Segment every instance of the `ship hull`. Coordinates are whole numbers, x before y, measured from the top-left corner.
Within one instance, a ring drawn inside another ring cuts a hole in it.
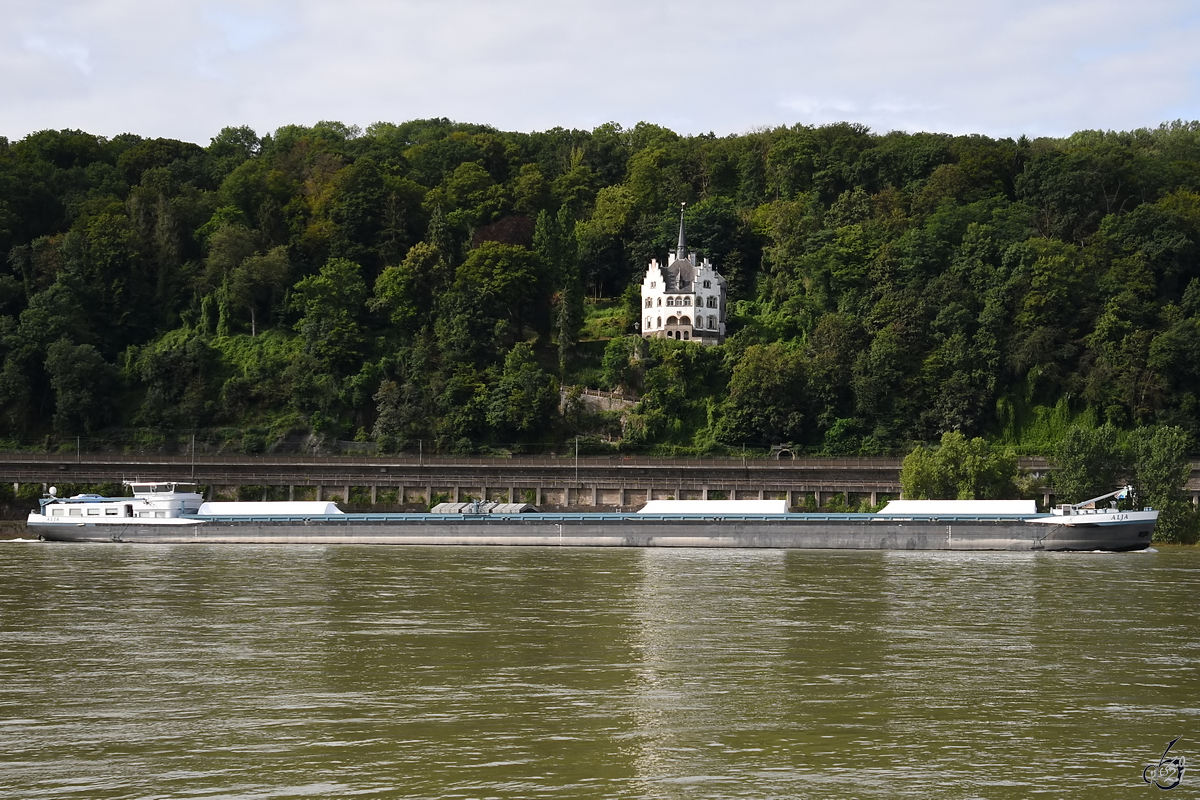
[[[72,542],[183,543],[336,544],[737,548],[982,551],[1139,550],[1150,545],[1155,519],[1127,519],[1121,522],[1076,524],[1018,519],[888,519],[870,515],[783,515],[762,519],[668,518],[627,515],[530,515],[463,517],[456,515],[351,515],[316,519],[206,519],[190,524],[160,525],[135,522],[106,524],[29,523],[30,530],[45,540]]]

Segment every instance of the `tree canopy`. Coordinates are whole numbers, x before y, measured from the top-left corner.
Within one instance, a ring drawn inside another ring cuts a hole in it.
[[[982,438],[968,439],[956,431],[944,433],[938,447],[917,447],[904,458],[901,474],[901,493],[907,499],[1004,499],[1016,496],[1015,480],[1018,472],[1017,459],[1014,453],[993,450]]]
[[[1143,429],[1179,429],[1188,443],[1200,436],[1200,122],[1177,122],[1129,132],[1083,131],[1062,139],[1000,139],[927,133],[876,133],[854,123],[786,126],[729,136],[682,136],[653,124],[523,133],[438,118],[358,127],[328,121],[261,134],[245,127],[225,128],[206,145],[126,134],[110,139],[75,130],[37,132],[0,146],[0,433],[12,440],[139,427],[163,437],[186,430],[261,429],[269,441],[314,432],[396,448],[427,441],[444,450],[507,448],[595,437],[615,447],[712,449],[785,444],[800,452],[831,454],[905,452],[916,442],[971,449],[975,440],[1049,455],[1059,444],[1083,455],[1108,445],[1063,436],[1074,422],[1105,437]],[[682,201],[689,239],[730,282],[728,340],[716,348],[634,341],[636,291],[648,262],[671,248]],[[603,414],[562,414],[552,398],[554,385],[621,391],[635,403],[617,422]],[[1104,463],[1095,475],[1059,476],[1072,496],[1109,474]],[[955,494],[992,491],[960,475],[937,487]]]

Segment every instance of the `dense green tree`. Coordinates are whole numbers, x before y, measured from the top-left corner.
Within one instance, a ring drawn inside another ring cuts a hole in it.
[[[968,439],[956,430],[943,434],[939,446],[933,448],[919,446],[911,451],[904,459],[901,472],[901,493],[907,499],[995,499],[1012,498],[1016,495],[1015,480],[1018,474],[1017,458],[1012,452],[996,451],[982,438]]]
[[[646,355],[638,366],[641,376],[641,401],[633,412],[626,416],[626,438],[634,443],[667,441],[678,444],[695,444],[701,421],[706,421],[714,404],[713,389],[726,383],[728,378],[724,371],[720,352],[712,348],[700,347],[672,339],[651,339],[646,344]],[[631,357],[644,351],[629,347]]]
[[[511,191],[514,203],[514,210],[519,213],[536,216],[545,211],[551,200],[549,184],[541,170],[537,164],[526,164],[521,166],[517,175],[514,179]]]
[[[117,380],[116,370],[106,362],[95,347],[86,344],[76,345],[64,338],[52,343],[47,351],[46,368],[54,394],[54,426],[57,431],[67,434],[89,434],[109,422],[114,409]]]
[[[578,241],[580,265],[584,285],[597,294],[606,291],[611,295],[623,288],[629,277],[629,266],[626,262],[626,247],[633,233],[632,228],[637,218],[636,199],[631,190],[621,184],[604,188],[598,193],[591,217],[577,226],[576,233]]]
[[[519,245],[485,242],[471,252],[456,272],[454,283],[442,299],[439,317],[439,338],[445,351],[451,358],[479,362],[493,354],[504,352],[530,334],[543,335],[549,332],[550,287],[543,265],[538,255]]]
[[[505,357],[503,372],[490,393],[486,418],[494,433],[504,441],[534,435],[544,430],[545,422],[554,416],[558,407],[559,395],[557,382],[538,365],[532,347],[527,343],[519,341]]]
[[[872,435],[881,442],[894,442],[905,436],[916,421],[916,398],[913,391],[912,377],[915,372],[908,360],[912,354],[912,349],[905,346],[903,331],[899,326],[889,326],[876,335],[867,349],[858,355],[854,363],[852,384],[856,401],[855,414],[874,423]]]
[[[256,233],[243,225],[231,222],[215,229],[209,237],[204,277],[209,289],[219,287],[242,262],[258,251],[261,241]]]
[[[1052,462],[1055,468],[1053,475],[1055,494],[1059,502],[1074,503],[1100,496],[1114,490],[1119,479],[1127,477],[1125,453],[1116,428],[1110,424],[1097,428],[1071,426],[1052,454]]]
[[[721,405],[721,418],[716,429],[716,439],[731,444],[772,445],[804,441],[805,409],[810,407],[807,387],[806,362],[800,349],[777,343],[767,345],[751,345],[744,351],[731,372],[727,397]]]
[[[421,241],[410,249],[401,265],[386,268],[376,280],[373,297],[369,304],[372,310],[385,312],[391,324],[405,332],[411,333],[429,324],[428,314],[438,296],[448,288],[450,272],[444,256],[436,246]]]
[[[574,222],[564,206],[555,217],[543,210],[537,218],[534,236],[534,250],[540,257],[555,290],[554,301],[555,313],[554,328],[559,347],[560,372],[565,372],[568,359],[573,351],[585,313],[582,283],[577,265],[578,250]]]
[[[433,345],[427,330],[419,334],[412,346],[399,350],[392,362],[390,375],[381,381],[380,388],[374,396],[377,414],[372,433],[375,439],[385,451],[411,448],[416,441],[430,437],[435,415],[434,402],[439,388],[433,378]]]
[[[384,173],[373,159],[364,156],[338,171],[329,207],[329,218],[336,230],[330,237],[332,254],[366,266],[368,278],[375,275],[379,268],[379,252],[384,224],[385,200],[389,195]]]
[[[217,368],[217,355],[202,337],[187,335],[185,331],[177,331],[145,347],[134,349],[127,353],[132,375],[145,389],[145,395],[135,418],[139,424],[155,428],[175,430],[200,427],[212,416],[214,379]]]
[[[139,183],[145,172],[156,167],[177,171],[180,177],[189,178],[199,182],[207,188],[210,176],[205,152],[202,148],[193,143],[169,139],[152,139],[140,142],[121,153],[117,160],[117,165],[131,185]]]
[[[213,176],[218,184],[236,167],[256,156],[261,149],[261,140],[252,128],[245,126],[235,127],[227,126],[211,139],[207,150],[211,160]]]
[[[302,314],[294,327],[304,338],[306,351],[319,360],[337,375],[345,375],[360,362],[364,343],[362,326],[358,318],[363,310],[367,292],[359,265],[348,260],[335,258],[327,262],[318,275],[307,277],[298,282],[293,289],[292,304]]]
[[[1183,486],[1191,473],[1191,464],[1187,457],[1191,444],[1185,431],[1177,427],[1156,426],[1136,429],[1129,434],[1129,442],[1133,479],[1139,503],[1159,510],[1160,514],[1155,530],[1155,540],[1167,542],[1194,542],[1197,537],[1197,516],[1183,495]]]
[[[285,246],[279,246],[263,254],[247,257],[230,272],[227,279],[226,290],[230,306],[249,312],[251,337],[256,335],[259,312],[271,309],[274,300],[279,296],[290,272],[290,266]]]
[[[640,389],[649,352],[647,341],[640,336],[625,336],[612,338],[606,345],[602,361],[603,387],[612,390],[636,391]]]
[[[392,380],[384,380],[373,398],[377,403],[377,416],[372,432],[373,437],[383,452],[395,452],[409,444],[405,434],[410,422],[409,404],[405,402],[400,384]]]

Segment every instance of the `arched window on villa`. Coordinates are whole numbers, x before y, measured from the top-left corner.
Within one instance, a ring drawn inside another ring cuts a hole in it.
[[[645,318],[645,325],[647,329],[651,328],[652,324],[652,318],[648,316],[648,317]]]
[[[662,298],[660,297],[658,298],[657,299],[657,305],[661,307],[662,305]]]
[[[688,306],[692,306],[692,297],[681,298],[682,305]]]
[[[655,327],[661,328],[662,326],[662,318],[658,316],[657,321],[657,326]]]
[[[647,298],[645,302],[645,308],[649,308],[653,307],[653,299],[651,298]]]
[[[711,315],[707,319],[707,325],[708,329],[716,329],[716,317]]]
[[[672,297],[668,297],[666,303],[667,306],[673,306],[675,305],[674,298]]]
[[[691,321],[690,317],[686,316],[681,316],[679,321],[681,325],[691,325]]]
[[[718,298],[715,296],[709,296],[707,299],[707,308],[718,308]]]

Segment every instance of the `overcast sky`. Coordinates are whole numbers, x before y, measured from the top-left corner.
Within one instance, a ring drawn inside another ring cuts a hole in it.
[[[1200,8],[1198,0],[815,0],[716,2],[526,0],[2,0],[0,34],[0,134],[14,140],[39,129],[76,128],[107,136],[127,131],[205,143],[224,126],[246,124],[263,134],[284,124],[336,120],[355,125],[437,116],[522,131],[648,121],[685,133],[740,133],[761,126],[850,120],[878,130],[918,130],[1010,136],[1065,135],[1084,128],[1125,130],[1200,116]]]

